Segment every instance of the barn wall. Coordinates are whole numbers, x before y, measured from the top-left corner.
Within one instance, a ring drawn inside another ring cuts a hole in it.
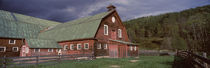
[[[94,49],[95,56],[109,56],[109,48],[109,44],[105,42],[98,42],[98,40],[95,44]],[[100,43],[101,45],[101,49],[99,49],[97,48]],[[103,44],[107,44],[108,45],[106,50],[104,46],[106,46]]]
[[[30,48],[30,50],[29,50],[31,54],[31,56],[39,56],[52,55],[58,55],[57,51],[58,50],[54,48],[53,51],[54,52],[48,52],[48,48],[44,49],[45,48],[40,49],[40,52],[34,52],[34,48]]]
[[[0,57],[3,57],[5,55],[8,57],[16,57],[20,55],[21,46],[23,45],[22,40],[20,39],[4,38],[0,38],[0,47],[6,47],[6,52],[0,52]],[[12,51],[12,47],[18,47],[19,51],[18,52],[14,52]],[[9,44],[9,40],[16,40],[16,43],[14,44]]]
[[[59,44],[62,48],[62,55],[66,55],[77,54],[93,54],[94,42],[96,40],[79,40],[75,41],[69,41],[63,42],[59,42]],[[85,43],[89,43],[89,49],[84,49],[84,45]],[[77,50],[77,44],[81,44],[82,48],[81,50]],[[70,50],[70,44],[74,44],[74,50]],[[68,49],[66,50],[64,50],[64,46],[67,45],[68,45]]]
[[[117,12],[114,12],[102,20],[102,22],[99,27],[98,32],[96,34],[96,39],[101,40],[107,41],[107,40],[112,38],[113,34],[112,36],[112,31],[115,31],[116,33],[116,40],[118,40],[129,41],[126,30],[125,26],[123,25],[121,21],[119,16],[118,16]],[[104,35],[104,24],[108,25],[108,35]],[[118,35],[118,29],[122,29],[122,38],[119,38]],[[116,19],[116,22],[114,23],[113,24],[112,19],[113,15]]]
[[[130,46],[127,47],[128,51],[128,56],[138,56],[139,54],[139,50],[138,46],[135,45],[131,45],[133,48],[132,52],[130,49]],[[134,46],[136,46],[137,49],[135,50],[134,51]]]

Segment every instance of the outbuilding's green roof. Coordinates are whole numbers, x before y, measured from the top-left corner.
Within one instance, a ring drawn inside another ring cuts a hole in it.
[[[39,39],[26,39],[27,42],[30,48],[63,48],[59,45],[58,44],[56,41],[52,40],[45,40],[41,39],[43,40]]]
[[[108,39],[111,41],[117,42],[130,45],[138,45],[138,44],[130,42],[122,41],[123,40],[118,40]]]
[[[101,22],[104,17],[105,17],[112,12],[114,11],[108,11],[110,12],[106,12],[102,13],[92,16],[82,18],[75,20],[62,24],[60,24],[53,28],[49,30],[42,33],[40,33],[39,38],[42,38],[53,39],[57,41],[63,41],[72,40],[81,39],[90,38],[94,38],[94,37]]]
[[[0,37],[13,38],[37,38],[37,37],[40,32],[40,31],[44,29],[44,27],[37,25],[27,23],[19,22],[11,20],[0,18]]]
[[[43,26],[47,27],[54,26],[60,24],[59,22],[51,21],[38,18],[32,17],[33,16],[28,16],[16,13],[6,11],[2,10],[0,10],[0,18],[5,18],[3,19],[7,18],[5,19],[16,21],[29,23]]]

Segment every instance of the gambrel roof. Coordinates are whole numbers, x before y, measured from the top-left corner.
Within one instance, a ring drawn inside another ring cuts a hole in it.
[[[62,48],[62,47],[58,45],[58,43],[54,40],[38,39],[26,39],[27,42],[30,48]]]
[[[91,16],[86,17],[75,20],[62,24],[60,24],[53,28],[42,33],[40,33],[39,38],[42,38],[53,39],[57,41],[61,41],[74,40],[79,39],[94,38],[94,37],[101,22],[103,18],[110,14],[110,13],[114,11],[108,11],[110,12],[105,12]]]
[[[38,18],[32,17],[33,16],[28,16],[16,13],[6,11],[2,10],[0,10],[0,18],[11,20],[21,22],[29,23],[43,26],[47,27],[54,26],[60,24],[59,22],[51,21]]]
[[[11,20],[5,19],[0,18],[0,37],[9,38],[37,38],[37,37],[41,30],[45,29],[41,26],[28,23],[19,22]]]
[[[0,37],[3,38],[11,38],[26,39],[27,43],[28,43],[30,48],[61,48],[56,41],[52,40],[44,40],[38,39],[38,36],[41,31],[51,26],[54,26],[59,24],[61,23],[45,20],[33,17],[23,15],[15,13],[5,11],[1,10],[0,11]]]

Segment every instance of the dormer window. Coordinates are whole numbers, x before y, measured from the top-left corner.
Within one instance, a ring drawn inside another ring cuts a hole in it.
[[[120,29],[118,29],[118,37],[121,38],[122,38],[122,30]]]
[[[9,44],[15,44],[16,40],[9,40]]]
[[[108,25],[104,25],[104,35],[108,35]]]

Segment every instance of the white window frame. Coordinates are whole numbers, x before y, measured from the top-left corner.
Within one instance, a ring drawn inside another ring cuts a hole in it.
[[[70,44],[70,50],[74,50],[74,44]],[[73,49],[72,47],[73,45]]]
[[[108,25],[104,25],[104,35],[108,35],[109,32],[108,31]],[[107,29],[105,29],[106,27]]]
[[[118,37],[121,38],[122,38],[122,30],[120,29],[118,29]]]
[[[62,49],[56,49],[56,52],[58,52]]]
[[[49,51],[47,52],[53,52],[53,49],[51,48],[47,50]],[[49,50],[52,49],[52,51]]]
[[[89,43],[84,43],[84,49],[85,49],[89,49]],[[87,44],[87,48],[86,47]]]
[[[15,44],[16,42],[16,40],[14,40],[14,43],[11,43],[11,40],[9,40],[9,44]]]
[[[0,51],[1,52],[6,52],[6,47],[0,47],[0,48],[4,48],[4,51]]]
[[[135,47],[134,45],[134,51],[138,50],[137,49],[136,45]]]
[[[14,52],[18,52],[19,50],[19,48],[17,47],[12,47],[12,51]],[[17,48],[17,51],[14,51],[14,48]]]
[[[97,47],[97,49],[101,49],[101,43],[99,43]]]
[[[34,52],[36,52],[36,49],[38,49],[38,52],[40,52],[40,49],[38,48],[36,48],[35,47]]]
[[[104,49],[108,49],[108,44],[104,44]]]
[[[133,47],[131,45],[130,47],[130,51],[133,51]]]
[[[68,50],[67,47],[68,49],[68,45],[64,45],[64,49],[62,50]]]
[[[77,44],[77,50],[81,50],[82,49],[82,45],[81,44]],[[79,47],[80,45],[80,49]]]

